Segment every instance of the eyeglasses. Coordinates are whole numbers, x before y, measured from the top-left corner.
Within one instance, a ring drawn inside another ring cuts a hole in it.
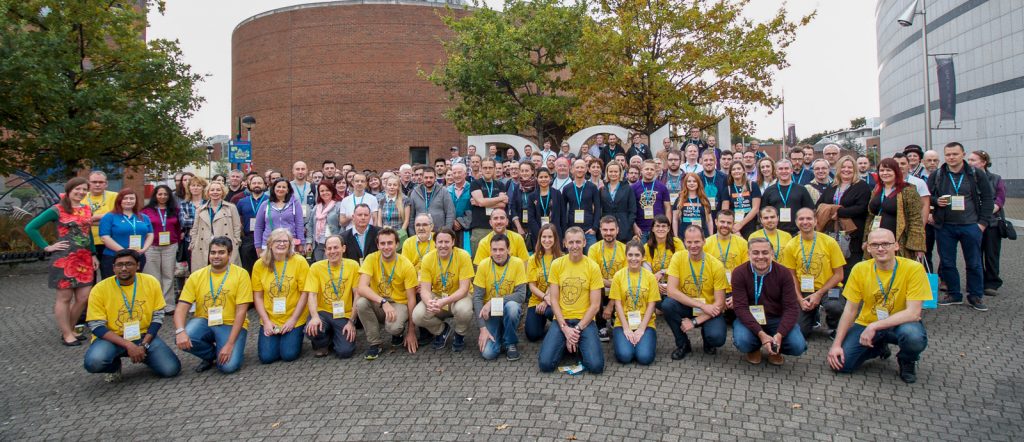
[[[134,262],[119,262],[113,264],[114,269],[115,268],[132,268],[138,265]]]
[[[288,244],[291,242],[287,240],[276,240],[271,242],[273,243],[271,244]]]
[[[891,242],[887,242],[883,243],[869,243],[868,246],[869,248],[880,249],[878,250],[890,248],[896,244],[892,242]]]

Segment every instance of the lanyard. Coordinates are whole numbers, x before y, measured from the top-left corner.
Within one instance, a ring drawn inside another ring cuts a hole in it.
[[[156,208],[157,213],[161,223],[161,228],[162,232],[167,230],[166,225],[167,219],[167,215],[166,210],[162,210],[158,208]]]
[[[136,233],[136,228],[137,220],[134,215],[130,216],[122,215],[124,221],[126,222],[131,226],[132,230],[132,234],[135,235]]]
[[[846,190],[848,190],[848,186],[846,185],[841,185],[839,186],[838,186],[833,198],[834,205],[835,204],[839,204],[840,201]]]
[[[639,272],[638,279],[635,290],[630,287],[632,286],[631,279],[631,274],[633,273],[627,270],[627,290],[632,297],[632,307],[636,310],[639,306],[639,299],[641,292],[642,275],[642,271]]]
[[[965,174],[966,173],[961,173],[961,174],[958,181],[957,182],[953,182],[952,173],[948,174],[948,175],[955,194],[958,195],[960,194],[960,190]]]
[[[262,205],[266,198],[266,194],[262,194],[258,200],[254,198],[250,195],[249,199],[250,205],[255,216],[256,213],[259,206]]]
[[[387,287],[391,287],[395,271],[398,261],[397,258],[387,279]],[[386,272],[384,264],[384,260],[382,256],[379,258],[381,270],[381,277]]]
[[[544,277],[544,281],[546,285],[548,282],[548,274],[547,265],[545,261],[545,256],[542,256],[540,260],[542,268],[542,272]]]
[[[364,232],[363,234],[360,234],[353,229],[353,233],[360,251],[360,256],[363,257],[365,256],[365,243],[368,232]]]
[[[454,250],[449,257],[448,262],[444,269],[441,268],[441,260],[439,255],[437,261],[439,270],[441,273],[440,278],[442,287],[440,289],[445,290],[448,285],[448,272],[452,263],[454,256]]]
[[[804,240],[801,238],[800,242],[801,246],[801,252],[804,266],[805,270],[805,273],[809,273],[811,264],[811,260],[813,257],[813,253],[816,246],[817,235],[815,234],[814,238],[812,242],[812,245],[809,256],[805,251],[804,244]]]
[[[617,247],[613,247],[613,254],[610,266],[605,257],[605,249],[602,244],[601,253],[602,261],[606,275],[610,272],[612,267],[614,267],[617,254]]]
[[[385,197],[385,224],[389,226],[394,218],[394,215],[397,211],[396,203],[397,199]]]
[[[777,229],[775,233],[776,240],[773,246],[775,258],[775,260],[778,260],[780,249],[782,245],[781,244],[780,236]],[[762,229],[762,232],[766,240],[768,240],[771,244],[771,241],[767,233],[767,229]],[[813,253],[813,248],[812,251]]]
[[[307,197],[309,187],[309,183],[305,183],[301,188],[296,185],[294,186],[299,196],[296,199],[304,204]]]
[[[883,205],[886,198],[886,195],[887,189],[883,188],[881,192],[880,193],[880,201],[879,214],[881,214],[882,208],[881,210],[881,205]],[[895,189],[889,189],[890,192]]]
[[[615,196],[620,186],[620,184],[616,184],[615,188],[613,189],[612,190],[611,186],[607,186],[610,195],[610,199],[614,202]]]
[[[707,177],[706,174],[701,174],[702,179],[704,183],[704,187],[706,188],[712,185],[715,181],[717,177],[718,176],[712,176],[710,182]]]
[[[546,197],[541,195],[538,192],[538,197],[539,203],[541,207],[542,212],[545,216],[549,214],[548,208],[550,204],[551,192],[550,189]]]
[[[506,262],[504,266],[503,272],[501,278],[493,283],[494,289],[494,297],[500,297],[500,287],[504,280],[506,276],[508,268],[508,262]],[[492,259],[492,281],[496,276],[496,268],[494,263]]]
[[[762,292],[764,280],[767,274],[771,273],[773,264],[771,262],[768,270],[764,275],[759,275],[754,269],[753,265],[751,263],[751,271],[754,277],[754,304],[758,306]]]
[[[488,198],[492,198],[493,196],[494,181],[493,180],[489,182],[485,181],[483,182],[483,186],[487,189],[488,193]]]
[[[723,251],[721,245],[720,239],[716,238],[716,244],[720,253],[719,259],[724,265],[727,263],[731,248],[732,241],[730,237],[729,243],[723,254]]]
[[[884,288],[878,274],[877,263],[874,264],[874,268],[876,279],[879,289],[883,296],[883,306],[887,305],[887,298],[891,291],[895,278],[898,268],[898,259],[895,263],[888,285],[888,289]]]
[[[101,201],[98,205],[93,202],[93,197],[90,193],[89,199],[90,203],[90,207],[93,212],[97,211],[101,207],[105,206],[106,197],[106,193],[104,190],[103,195]]]
[[[734,184],[733,187],[734,190],[737,208],[740,206],[744,205],[744,198],[740,188]],[[746,187],[746,185],[744,185],[744,190]]]
[[[658,271],[664,270],[665,268],[665,264],[667,257],[667,243],[664,247],[659,268]],[[666,239],[666,243],[669,240],[667,239]]]
[[[287,258],[284,262],[283,268],[281,274],[279,275],[276,268],[276,263],[273,270],[274,272],[275,283],[278,291],[278,295],[281,295],[282,289],[283,284],[286,277],[287,268],[288,264]]]
[[[137,289],[139,284],[137,278],[133,282],[133,293],[131,303],[129,304],[126,293],[124,291],[120,283],[117,283],[118,287],[121,292],[123,301],[128,313],[128,318],[130,321],[133,317],[133,312],[135,304],[136,298]],[[890,284],[891,287],[891,281]]]
[[[223,203],[220,203],[216,211],[213,210],[212,207],[208,206],[207,210],[210,217],[210,222],[212,226],[215,217],[223,207]]]
[[[582,210],[582,197],[583,191],[585,188],[586,181],[584,184],[582,188],[577,186],[573,183],[574,190],[578,204],[576,208]]]
[[[416,247],[416,251],[420,260],[422,261],[423,255],[428,252],[430,251],[430,240],[426,240],[426,247],[425,249],[422,253],[419,246],[421,242],[417,239],[415,247]]]
[[[783,206],[788,206],[788,201],[793,185],[792,183],[788,185],[788,187],[785,196],[782,196],[781,186],[777,183],[776,182],[776,186],[781,198]]]
[[[212,302],[211,304],[215,306],[223,288],[224,284],[228,278],[230,270],[230,265],[226,271],[222,280],[219,285],[217,290],[215,292],[213,287],[212,270],[211,266],[208,274],[210,291]]]
[[[681,187],[681,182],[683,174],[677,175],[674,180],[671,173],[666,172],[668,179],[666,180],[670,189],[670,190],[679,191]]]
[[[796,176],[794,182],[798,184],[802,181],[802,177],[805,170],[802,166],[797,166],[800,168],[800,172]]]
[[[702,293],[703,279],[703,273],[705,265],[704,257],[701,258],[700,274],[700,278],[698,280],[698,276],[695,272],[692,264],[692,260],[687,259],[691,273],[692,279],[697,288],[697,294],[699,297]]]
[[[329,279],[331,283],[332,288],[335,294],[335,300],[340,300],[341,296],[339,292],[339,286],[343,283],[342,279],[344,275],[344,259],[342,259],[340,264],[339,275],[337,282],[335,282],[331,268],[330,262],[327,266],[328,269]]]
[[[649,190],[646,186],[646,182],[645,184],[643,180],[640,181],[643,192],[644,195],[648,194],[648,192],[654,194],[655,186],[654,182],[651,183],[651,187]],[[650,201],[652,205],[653,206],[656,199],[656,195],[652,196],[649,196]]]

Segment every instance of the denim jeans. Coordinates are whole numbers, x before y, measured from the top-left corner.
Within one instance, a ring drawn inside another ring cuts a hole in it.
[[[503,316],[499,317],[491,316],[485,323],[486,328],[493,338],[493,340],[487,342],[481,354],[484,359],[491,360],[495,359],[501,354],[501,349],[509,346],[518,344],[518,338],[516,332],[520,321],[521,313],[521,308],[519,302],[509,301],[504,301]],[[488,303],[484,308],[490,308]]]
[[[592,322],[581,331],[578,343],[578,349],[583,367],[588,371],[595,374],[601,374],[604,369],[604,357],[599,338],[596,324]],[[566,351],[566,339],[560,328],[555,324],[551,324],[540,348],[538,356],[539,369],[543,372],[553,372]],[[581,321],[573,319],[565,321],[571,328]]]
[[[735,347],[742,353],[748,353],[756,351],[762,347],[760,339],[740,321],[736,320],[733,325],[733,339]],[[784,336],[781,344],[780,353],[785,355],[798,356],[804,353],[807,349],[806,341],[800,329],[799,325],[795,325],[788,334]],[[782,318],[766,318],[766,324],[762,326],[763,331],[773,337],[777,331]]]
[[[963,252],[966,267],[968,296],[976,297],[980,299],[983,295],[984,283],[983,268],[981,255],[982,233],[979,227],[974,224],[962,225],[944,224],[934,229],[940,257],[939,276],[947,284],[947,295],[956,300],[961,300],[963,296],[959,272],[957,268],[957,245],[959,244]]]
[[[821,310],[824,310],[825,319],[824,321],[829,330],[834,330],[838,325],[840,319],[845,308],[846,301],[840,292],[836,292],[833,298],[828,292],[822,298],[819,307],[809,312],[801,310],[799,314],[798,324],[805,336],[809,336],[813,331],[816,323],[820,321]],[[800,295],[806,297],[806,293]]]
[[[646,328],[642,337],[635,346],[626,338],[622,326],[613,328],[612,335],[613,350],[616,358],[620,363],[625,364],[631,363],[635,360],[639,365],[650,365],[654,361],[656,353],[656,342],[657,334],[655,329],[650,328]]]
[[[686,333],[681,328],[683,318],[693,318],[693,308],[686,306],[674,299],[666,297],[662,301],[661,308],[664,316],[674,336],[676,348],[686,348],[690,346],[690,342]],[[720,315],[699,325],[705,347],[723,347],[726,340],[726,320]]]
[[[128,356],[127,350],[104,339],[98,338],[90,344],[84,358],[84,367],[88,373],[115,373],[121,366],[121,358]],[[158,337],[154,337],[143,361],[157,375],[164,378],[175,377],[180,371],[180,361],[172,350]],[[142,338],[133,342],[141,345]]]
[[[334,319],[332,314],[327,312],[319,311],[318,314],[322,324],[322,330],[315,336],[309,337],[314,350],[326,348],[331,348],[336,356],[341,359],[346,359],[351,357],[355,350],[355,343],[347,340],[342,332],[344,327],[348,324],[349,319],[344,318]]]
[[[840,372],[845,373],[851,373],[857,370],[859,366],[868,360],[880,356],[882,345],[895,344],[899,347],[898,359],[907,362],[916,362],[927,346],[928,340],[926,330],[921,322],[908,322],[893,328],[877,331],[872,342],[873,347],[862,346],[859,341],[865,327],[855,323],[850,329],[842,344],[844,355],[844,364]]]
[[[586,242],[584,251],[589,250],[590,246],[591,246],[597,242],[597,236],[594,234],[585,234],[585,240]]]
[[[192,348],[187,351],[205,361],[216,362],[218,370],[225,374],[234,373],[241,368],[244,357],[244,349],[248,330],[242,327],[235,342],[230,359],[226,364],[221,364],[218,359],[219,350],[227,345],[233,325],[223,325],[209,326],[206,318],[197,318],[190,319],[185,328],[185,332],[191,341]]]
[[[536,306],[528,308],[525,320],[525,334],[528,341],[532,342],[536,342],[544,338],[546,332],[545,328],[549,322],[553,320],[554,315],[552,310],[549,306],[543,314],[536,313]]]
[[[265,335],[263,327],[261,325],[258,340],[258,356],[261,363],[268,364],[281,360],[285,362],[290,362],[298,359],[301,353],[304,330],[304,326],[297,326],[287,333],[268,336]]]

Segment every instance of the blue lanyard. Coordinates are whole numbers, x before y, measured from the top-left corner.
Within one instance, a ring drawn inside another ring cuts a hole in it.
[[[881,214],[882,208],[881,210],[881,205],[883,205],[886,198],[886,191],[887,191],[883,186],[883,188],[880,193],[880,201],[879,214]],[[890,189],[890,193],[893,190],[895,189]]]
[[[811,260],[813,257],[813,253],[816,246],[817,235],[815,234],[814,238],[812,242],[812,245],[809,256],[805,251],[804,245],[804,241],[801,237],[800,243],[801,247],[801,252],[803,260],[804,265],[805,273],[809,273],[810,270]]]
[[[489,182],[485,181],[483,182],[483,186],[487,189],[488,193],[488,198],[492,198],[493,196],[494,181],[493,180]]]
[[[759,304],[759,298],[761,297],[763,286],[764,280],[767,274],[771,273],[773,264],[770,263],[768,271],[763,275],[759,275],[754,269],[753,265],[751,263],[751,271],[754,277],[754,303],[755,305]]]
[[[668,187],[672,190],[679,191],[681,188],[681,181],[684,174],[680,174],[673,179],[672,175],[666,171]]]
[[[734,184],[733,187],[734,191],[736,195],[735,199],[736,201],[737,209],[744,204],[744,200],[745,200],[743,196],[740,188]],[[745,184],[744,189],[747,188]]]
[[[961,174],[958,181],[957,182],[953,182],[952,173],[948,174],[948,175],[955,194],[958,195],[960,194],[960,190],[965,174],[966,173],[961,173]]]
[[[340,300],[341,296],[339,292],[339,286],[343,283],[342,279],[344,275],[344,260],[343,258],[340,264],[339,276],[336,283],[329,263],[327,265],[329,277],[329,280],[335,294],[335,300]]]
[[[279,275],[276,269],[276,263],[273,269],[274,271],[275,284],[276,284],[278,292],[277,291],[278,295],[281,295],[283,285],[286,275],[288,263],[288,258],[284,262],[283,268],[281,274]]]
[[[782,245],[781,244],[780,236],[777,229],[775,234],[776,240],[773,246],[774,252],[775,260],[778,260],[780,249]],[[767,234],[767,230],[762,228],[762,232],[766,240],[768,240],[770,244],[771,241]]]
[[[212,301],[212,305],[216,305],[218,298],[222,291],[224,284],[228,278],[230,270],[230,266],[229,265],[219,286],[215,292],[213,288],[212,270],[212,266],[210,269],[208,275],[209,281],[210,293]]]
[[[416,247],[416,251],[420,260],[422,260],[424,254],[425,254],[430,251],[430,240],[426,241],[426,249],[422,252],[420,252],[420,248],[419,247],[420,241],[417,239],[415,247]]]
[[[504,280],[506,276],[509,265],[508,266],[509,262],[506,262],[504,266],[503,272],[501,278],[493,283],[494,289],[494,297],[500,297],[500,287]],[[492,281],[496,276],[496,269],[495,264],[492,259]]]
[[[574,182],[573,185],[578,205],[577,207],[578,209],[582,209],[582,197],[583,191],[585,188],[586,183],[584,182],[583,188],[576,186]]]
[[[849,187],[845,185],[842,185],[838,186],[834,195],[833,200],[834,204],[839,204],[840,201],[845,192]],[[845,188],[843,187],[846,186]]]
[[[729,243],[727,247],[724,252],[724,256],[721,246],[720,239],[716,238],[716,244],[720,253],[719,259],[724,265],[727,263],[731,248],[732,242],[730,237]]]
[[[223,201],[222,203],[218,205],[218,207],[216,211],[213,210],[212,207],[208,206],[208,213],[210,217],[210,222],[212,226],[215,217],[223,207]]]
[[[782,196],[781,186],[777,183],[776,182],[776,186],[783,204],[783,206],[788,206],[788,200],[793,186],[792,182],[788,187],[785,196]]]
[[[547,266],[545,260],[545,256],[542,256],[540,260],[542,268],[542,272],[544,277],[545,286],[548,282],[548,273]]]
[[[156,208],[157,213],[161,223],[161,228],[162,232],[167,230],[166,225],[167,219],[167,215],[166,210],[162,210],[158,208]]]
[[[133,291],[132,300],[130,304],[128,303],[127,296],[120,284],[121,283],[116,283],[118,287],[121,292],[124,304],[128,312],[128,318],[130,321],[133,317],[133,313],[136,297],[137,289],[139,284],[137,276],[133,282]],[[891,287],[891,281],[890,284]]]
[[[538,191],[538,199],[542,212],[545,216],[549,214],[548,209],[550,203],[551,193],[550,188],[546,197],[540,195]]]
[[[361,234],[353,230],[353,233],[360,251],[360,256],[365,256],[365,244],[366,238],[368,231]]]
[[[362,204],[365,199],[365,194],[366,196],[365,190],[363,194],[363,195],[359,197],[358,201],[355,200],[356,197],[354,193],[354,191],[352,195],[353,203],[353,207]],[[429,203],[428,201],[428,205],[429,207]]]
[[[437,260],[438,268],[441,274],[440,276],[441,284],[441,289],[444,290],[448,287],[448,271],[452,263],[454,256],[454,249],[450,256],[447,264],[443,270],[441,267],[441,260],[439,255]]]
[[[887,298],[891,291],[895,278],[898,268],[898,259],[895,263],[888,285],[888,289],[884,289],[882,283],[878,275],[877,263],[874,264],[874,268],[876,279],[879,289],[883,296],[883,306],[887,305]]]
[[[651,188],[647,190],[646,184],[642,179],[641,181],[641,186],[644,194],[646,194],[649,192],[654,193],[655,187],[655,185],[653,181],[651,184]],[[655,198],[651,197],[652,203]]]
[[[708,181],[708,176],[707,178],[706,174],[701,174],[702,179],[704,183],[705,188],[711,186],[715,181],[717,176],[712,176],[710,181]]]
[[[131,217],[124,215],[122,215],[124,221],[128,223],[131,226],[132,230],[132,235],[136,235],[136,227],[137,221],[134,215],[134,213]]]
[[[802,165],[797,167],[801,168],[800,169],[800,173],[796,175],[794,182],[798,184],[802,181],[802,176],[805,171],[804,167]]]
[[[254,216],[257,212],[258,207],[263,204],[267,197],[265,193],[260,196],[258,200],[254,198],[250,195],[249,200]]]
[[[639,298],[641,293],[642,273],[642,269],[638,277],[638,281],[635,290],[630,287],[632,286],[631,279],[631,272],[627,270],[627,290],[632,297],[632,304],[631,304],[634,309],[639,307]]]
[[[615,196],[620,186],[620,184],[616,184],[615,188],[613,189],[609,186],[607,186],[610,195],[610,199],[614,202]]]
[[[604,267],[605,273],[606,275],[610,272],[612,267],[614,267],[617,254],[617,246],[613,247],[613,254],[610,267],[605,257],[605,250],[602,244],[601,251],[602,263]]]
[[[396,260],[387,279],[387,287],[391,287],[395,271],[398,262],[396,258]],[[381,270],[381,277],[386,272],[384,264],[384,260],[383,256],[380,256],[379,259]]]
[[[698,277],[694,270],[691,260],[687,257],[692,279],[697,288],[697,294],[698,296],[702,295],[703,277],[703,273],[705,265],[705,261],[703,257],[701,258],[700,275],[699,280]]]

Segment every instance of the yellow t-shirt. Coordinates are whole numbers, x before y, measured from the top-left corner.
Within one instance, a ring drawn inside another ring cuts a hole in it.
[[[630,272],[627,267],[615,273],[609,295],[609,300],[621,300],[624,312],[639,311],[641,316],[645,313],[649,303],[661,300],[657,281],[653,273],[646,269],[642,268],[639,274]],[[647,326],[655,329],[655,316],[653,313]],[[619,327],[623,326],[616,313],[614,326]],[[639,283],[639,293],[636,292]]]
[[[535,253],[527,262],[528,272],[528,281],[534,283],[541,291],[546,293],[549,285],[549,278],[554,258],[551,254],[547,254],[541,257]],[[531,293],[529,297],[527,308],[536,306],[545,301]]]
[[[128,286],[119,286],[117,277],[111,277],[103,280],[92,287],[88,301],[87,316],[86,321],[106,321],[106,326],[109,331],[123,337],[124,324],[128,322],[139,321],[139,334],[144,335],[151,322],[153,311],[163,310],[166,306],[159,281],[153,276],[141,272],[136,274],[136,281]],[[132,306],[130,314],[128,306]]]
[[[353,310],[353,289],[357,286],[359,275],[359,263],[350,259],[343,259],[338,266],[330,267],[327,259],[312,264],[309,268],[302,291],[317,294],[317,311],[333,314],[333,302],[340,301],[344,303],[344,318],[350,318]]]
[[[493,297],[499,296],[504,297],[510,296],[516,287],[527,282],[526,266],[518,257],[510,256],[505,266],[492,266],[492,262],[489,257],[479,265],[472,285],[485,289],[485,293],[483,301],[486,305]],[[496,283],[498,287],[496,291]]]
[[[419,274],[419,283],[427,282],[431,284],[431,291],[435,298],[442,298],[451,295],[458,290],[461,280],[472,280],[475,274],[469,253],[459,248],[453,248],[451,256],[447,259],[440,260],[435,249],[424,255]]]
[[[213,307],[223,307],[223,325],[233,325],[236,304],[253,303],[253,297],[251,283],[249,275],[244,268],[231,264],[224,274],[213,273],[210,265],[190,274],[178,300],[195,304],[195,317],[208,318],[208,308]],[[244,319],[243,328],[248,328],[248,320]]]
[[[509,240],[509,252],[510,256],[517,257],[525,264],[529,257],[524,238],[516,232],[511,231],[506,229],[505,233]],[[490,241],[494,233],[493,231],[489,233],[480,241],[473,257],[473,262],[475,266],[480,266],[483,260],[490,257]]]
[[[587,256],[598,265],[603,278],[611,280],[619,270],[626,267],[626,260],[625,245],[617,240],[613,249],[604,247],[605,242],[601,240],[589,247]]]
[[[854,266],[844,288],[843,295],[848,301],[855,303],[864,302],[855,323],[866,326],[878,320],[876,310],[884,305],[885,310],[891,315],[905,310],[907,300],[926,301],[932,299],[931,288],[923,265],[914,260],[900,257],[896,257],[895,277],[889,285],[894,272],[876,271],[874,259],[863,261]],[[889,292],[887,297],[883,295],[878,283]]]
[[[703,248],[706,255],[718,259],[724,266],[726,273],[727,287],[726,291],[731,293],[731,274],[732,270],[742,263],[748,261],[747,242],[739,235],[731,234],[728,241],[722,241],[719,235],[715,234],[708,238]]]
[[[585,257],[578,262],[572,262],[570,256],[563,256],[553,261],[550,271],[549,283],[559,285],[558,302],[564,318],[568,320],[575,319],[582,319],[585,313],[590,306],[590,292],[604,287],[600,266],[589,258]]]
[[[663,245],[659,245],[652,254],[649,245],[645,244],[644,249],[645,253],[644,258],[647,263],[651,266],[653,273],[657,273],[663,269],[667,269],[675,253],[686,253],[685,247],[681,239],[675,236],[672,240],[674,247],[674,251],[670,251]]]
[[[90,192],[83,203],[88,204],[92,211],[92,216],[101,216],[113,210],[115,206],[115,202],[117,197],[117,192],[105,191],[102,196],[96,197]],[[99,221],[92,223],[92,234],[94,241],[94,245],[104,245],[99,234]]]
[[[791,239],[785,246],[780,254],[779,261],[782,265],[793,270],[797,279],[797,290],[800,290],[800,280],[805,274],[814,277],[814,291],[819,290],[831,277],[833,268],[845,266],[846,260],[838,244],[834,239],[820,232],[815,232],[815,240],[808,241],[802,239],[799,235]]]
[[[775,233],[770,235],[766,233],[765,228],[752,233],[747,239],[748,247],[749,251],[749,241],[754,238],[767,238],[771,244],[777,261],[781,258],[781,251],[788,243],[793,238],[788,232],[776,229]]]
[[[408,301],[406,290],[417,287],[417,276],[416,269],[409,260],[400,254],[396,254],[396,259],[394,263],[388,263],[382,262],[380,251],[369,254],[364,260],[359,272],[370,276],[370,288],[379,295],[395,303],[407,305]]]
[[[270,319],[276,326],[283,326],[290,318],[294,312],[300,299],[302,290],[306,287],[306,280],[309,269],[309,265],[304,257],[298,254],[294,254],[284,262],[275,262],[275,271],[269,268],[259,259],[254,266],[252,277],[252,292],[263,292],[263,303]],[[273,300],[278,297],[285,297],[285,309],[279,313],[274,313]],[[296,323],[296,327],[305,324],[308,319],[308,309],[303,309],[302,313]]]
[[[673,256],[667,275],[677,277],[679,281],[679,290],[686,295],[696,299],[702,299],[704,303],[711,304],[715,302],[714,295],[716,290],[728,291],[729,287],[725,274],[725,268],[719,260],[705,253],[703,259],[695,261],[691,260],[688,253],[677,253]]]
[[[425,255],[432,251],[437,250],[433,238],[433,234],[431,234],[431,239],[425,243],[420,243],[417,236],[412,236],[408,238],[403,242],[401,254],[409,260],[418,271],[420,267],[420,263]]]

